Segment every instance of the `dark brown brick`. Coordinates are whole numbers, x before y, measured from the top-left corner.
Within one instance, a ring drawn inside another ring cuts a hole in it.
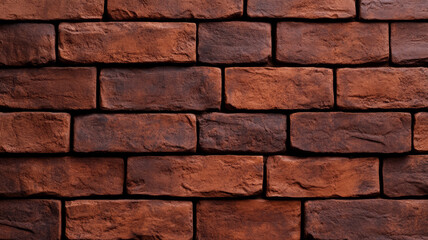
[[[419,113],[415,114],[414,137],[414,148],[419,151],[428,151],[428,112],[421,112],[423,113]]]
[[[428,63],[428,31],[426,31],[428,27],[428,23],[412,23],[391,23],[391,46],[392,62],[399,64],[424,64]]]
[[[360,14],[363,19],[378,20],[407,20],[424,19],[428,19],[427,2],[426,0],[409,0],[405,1],[401,0],[361,0],[360,5]]]

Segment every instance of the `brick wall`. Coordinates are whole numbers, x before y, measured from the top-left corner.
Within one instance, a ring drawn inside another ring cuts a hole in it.
[[[67,0],[0,0],[0,239],[237,239],[428,239],[428,0]]]

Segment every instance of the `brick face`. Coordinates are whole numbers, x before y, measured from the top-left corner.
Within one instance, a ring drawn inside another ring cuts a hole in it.
[[[428,23],[391,23],[391,47],[392,61],[397,64],[424,64],[428,62],[428,34],[426,30],[428,26]]]
[[[399,0],[360,0],[360,14],[363,19],[378,20],[404,20],[427,19],[428,17],[427,4],[426,0],[409,0],[405,1]]]
[[[428,133],[427,135],[428,127],[428,113],[426,112],[423,112],[415,114],[414,137],[413,141],[415,149],[419,151],[428,151]]]

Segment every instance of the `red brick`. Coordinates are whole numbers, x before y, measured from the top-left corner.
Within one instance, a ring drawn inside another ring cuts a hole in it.
[[[405,0],[407,1],[399,0],[361,0],[360,5],[360,12],[361,18],[365,19],[376,20],[405,20],[424,19],[428,18],[427,4],[426,0]]]
[[[383,183],[385,195],[392,197],[415,196],[423,196],[428,195],[428,155],[410,155],[412,156],[407,156],[383,159]]]
[[[409,113],[356,113],[330,112],[320,113],[296,113],[291,115],[291,146],[304,151],[317,152],[346,153],[399,153],[411,151],[411,117]]]
[[[314,108],[323,109],[332,107],[334,103],[333,84],[333,70],[317,68],[261,68],[226,68],[225,88],[226,104],[230,107],[235,109],[258,110],[283,109],[310,109]]]
[[[386,68],[339,69],[337,72],[337,103],[339,107],[350,109],[381,109],[404,108],[423,108],[428,107],[428,68]]]
[[[80,63],[138,63],[161,62],[177,62],[181,63],[192,62],[196,61],[196,25],[193,23],[171,23],[149,22],[92,22],[88,23],[61,23],[59,26],[59,54],[62,61]]]
[[[209,152],[268,152],[266,153],[283,152],[286,148],[286,123],[287,119],[285,115],[275,114],[243,114],[239,113],[235,114],[215,113],[201,115],[198,119],[199,125],[199,143],[201,150]]]
[[[219,19],[242,16],[243,10],[243,0],[212,0],[208,1],[202,0],[189,0],[185,1],[179,0],[147,0],[143,1],[139,0],[109,0],[108,5],[108,11],[110,16],[114,19],[132,19],[139,18],[162,19]]]
[[[414,140],[413,138],[414,144],[414,148],[419,151],[428,151],[428,112],[424,112],[422,113],[418,113],[415,115],[414,136]]]
[[[0,200],[0,238],[3,239],[28,240],[35,240],[39,239],[54,240],[60,239],[61,229],[61,210],[60,201],[52,200]]]
[[[310,157],[310,158],[286,156],[273,156],[268,158],[266,169],[267,169],[267,191],[266,195],[269,197],[294,197],[298,198],[311,197],[354,197],[366,195],[373,195],[379,193],[379,161],[375,158],[357,158],[319,157]]]
[[[278,24],[277,37],[277,59],[281,62],[303,64],[359,64],[379,62],[384,62],[388,60],[389,56],[388,24],[384,23],[360,23],[356,22],[344,23],[314,23],[292,22],[282,22]]]
[[[310,201],[305,203],[305,234],[307,239],[346,239],[350,240],[363,239],[424,239],[428,234],[427,221],[428,211],[428,200],[396,200],[374,199],[368,199],[366,200],[332,200]]]
[[[101,19],[104,11],[104,0],[93,0],[89,1],[85,0],[2,0],[0,3],[0,9],[3,9],[0,13],[0,20],[49,20],[72,19]]]
[[[49,195],[65,197],[71,197],[97,195],[104,195],[123,194],[123,189],[124,167],[122,159],[114,158],[87,158],[65,157],[49,158],[7,158],[0,160],[0,177],[2,180],[0,183],[0,195],[11,197],[17,197],[33,195]]]
[[[324,0],[322,1],[312,0],[248,0],[248,15],[251,17],[285,18],[306,18],[310,19],[327,18],[337,19],[338,18],[348,18],[355,17],[356,13],[355,6],[355,0]]]
[[[92,114],[94,115],[79,116],[75,118],[74,131],[74,150],[78,152],[100,152],[104,151],[109,152],[194,152],[196,149],[196,119],[194,115],[190,114]]]
[[[66,202],[66,239],[159,239],[172,240],[191,239],[193,234],[192,209],[192,202],[169,201],[153,200],[79,200],[77,201]]]
[[[0,106],[10,108],[33,109],[67,109],[72,110],[96,108],[96,83],[97,73],[95,68],[72,68],[51,67],[47,68],[42,68],[14,69],[0,70]]]
[[[296,201],[268,201],[260,199],[254,200],[222,201],[202,201],[197,204],[197,239],[203,240],[218,239],[251,240],[262,239],[300,239],[300,202]]]
[[[0,152],[19,153],[51,153],[68,152],[69,148],[70,122],[70,115],[65,113],[21,112],[23,113],[0,113]]]
[[[391,23],[391,46],[392,62],[399,64],[424,64],[428,63],[428,31],[425,30],[428,28],[428,23]]]
[[[2,49],[0,52],[0,65],[9,65],[13,66],[26,65],[39,65],[48,63],[55,60],[55,30],[53,25],[49,24],[17,23],[19,24],[4,24],[0,25],[0,42],[2,45]]]
[[[221,101],[221,70],[217,68],[205,67],[191,67],[187,68],[167,67],[157,67],[159,68],[141,69],[106,69],[101,72],[100,82],[101,90],[101,107],[105,109],[114,110],[165,110],[176,111],[195,110],[199,111],[211,109],[220,109]]]
[[[128,159],[128,165],[127,188],[129,194],[160,195],[164,195],[184,197],[219,197],[255,195],[261,193],[263,181],[263,156],[240,156],[218,155],[216,156],[157,156],[135,157]]]
[[[271,27],[269,23],[249,22],[213,22],[209,23],[200,23],[198,32],[199,40],[198,48],[199,56],[199,60],[202,62],[214,64],[252,63],[260,63],[267,62],[271,55]]]

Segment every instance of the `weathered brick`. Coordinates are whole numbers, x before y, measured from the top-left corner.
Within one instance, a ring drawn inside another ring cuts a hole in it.
[[[160,195],[164,195],[186,197],[214,197],[245,196],[258,194],[262,192],[263,176],[263,156],[242,156],[218,155],[216,156],[157,156],[135,157],[128,159],[128,165],[127,188],[129,194]]]
[[[101,19],[104,11],[104,0],[93,0],[89,1],[85,0],[2,0],[0,3],[0,20],[49,20],[72,19]]]
[[[97,73],[95,68],[76,68],[51,67],[47,68],[42,68],[14,69],[0,70],[0,106],[10,108],[33,109],[68,109],[72,110],[85,109],[91,109],[96,107],[96,78]]]
[[[359,152],[372,153],[399,153],[411,151],[411,117],[409,113],[348,113],[338,112],[320,113],[296,113],[291,115],[291,146],[304,151],[317,152],[348,153],[355,153]]]
[[[23,113],[0,113],[0,152],[19,153],[44,153],[67,152],[69,149],[70,123],[70,115],[65,113],[21,112]]]
[[[418,113],[415,115],[414,136],[414,140],[413,138],[414,144],[414,148],[419,151],[428,151],[428,112],[424,112],[422,113]]]
[[[296,201],[270,201],[259,199],[254,200],[222,201],[202,201],[197,204],[197,239],[203,240],[218,239],[253,240],[260,239],[300,239],[300,202]]]
[[[281,62],[303,64],[358,64],[378,62],[384,62],[388,60],[389,56],[388,24],[384,23],[360,23],[356,22],[344,23],[313,23],[291,22],[282,22],[278,24],[277,37],[277,59]]]
[[[158,67],[147,69],[106,69],[102,71],[100,79],[101,107],[105,109],[114,110],[169,110],[174,111],[219,109],[221,104],[221,70],[217,68],[203,67],[191,67],[187,68],[167,67]]]
[[[67,197],[71,197],[97,195],[104,195],[123,194],[124,163],[122,159],[114,158],[98,158],[52,157],[50,158],[5,158],[0,161],[0,191],[0,195],[11,197],[17,197],[33,195],[49,195]]]
[[[139,0],[109,0],[108,5],[108,11],[110,16],[114,19],[132,19],[139,18],[162,19],[219,19],[242,16],[243,12],[243,0],[212,0],[208,1],[204,0],[189,0],[185,1],[179,0],[147,0],[143,1]]]
[[[190,114],[92,114],[94,115],[79,116],[75,118],[74,131],[74,150],[78,152],[99,152],[101,151],[114,152],[192,152],[196,150],[196,119],[194,115]]]
[[[215,113],[201,115],[198,119],[199,125],[199,143],[201,150],[209,152],[223,152],[227,151],[236,152],[265,152],[272,153],[285,151],[286,147],[286,123],[287,119],[285,115],[275,114],[243,114],[239,113],[235,114]]]
[[[428,107],[428,68],[383,68],[340,69],[337,72],[337,106],[348,109],[369,109],[416,108],[423,108]]]
[[[60,239],[61,231],[61,210],[60,201],[52,200],[38,200],[34,199],[32,200],[0,200],[0,238],[3,239],[28,240],[37,240],[41,239],[52,240],[56,240]]]
[[[426,0],[366,0],[361,0],[360,5],[360,14],[361,18],[365,19],[376,20],[405,20],[424,19],[428,18],[427,4],[428,4]]]
[[[428,211],[428,200],[396,200],[374,199],[368,199],[366,200],[330,200],[310,201],[305,203],[305,234],[308,239],[346,239],[350,240],[365,239],[424,239],[428,234],[427,221]]]
[[[383,179],[384,193],[388,196],[392,197],[413,196],[423,196],[428,195],[428,155],[412,155],[403,157],[387,158],[383,160]]]
[[[196,25],[193,23],[171,23],[149,22],[92,22],[88,23],[61,23],[59,26],[59,54],[62,61],[80,63],[137,63],[160,62],[181,62],[179,63],[194,62],[196,59]]]
[[[399,64],[424,64],[428,63],[428,31],[426,31],[428,27],[428,23],[391,23],[391,46],[392,62]]]
[[[198,48],[199,56],[199,60],[202,62],[214,64],[252,63],[256,63],[267,62],[271,54],[271,27],[269,23],[246,22],[213,22],[209,23],[200,23],[198,32],[199,40]]]
[[[334,103],[333,84],[333,70],[317,68],[226,68],[225,91],[226,103],[229,107],[237,109],[256,110],[283,109],[310,109],[314,108],[323,109],[332,107]]]
[[[19,23],[14,24],[0,24],[0,42],[1,46],[0,57],[0,65],[9,65],[13,66],[26,65],[39,65],[48,63],[55,60],[55,30],[53,25],[49,24]]]
[[[77,201],[66,202],[66,235],[67,239],[154,239],[177,240],[191,239],[193,234],[192,209],[192,202],[169,201],[153,200],[79,200]]]
[[[251,17],[285,18],[306,18],[310,19],[325,18],[330,18],[334,19],[341,18],[348,18],[355,17],[356,13],[355,6],[355,0],[325,0],[321,1],[313,0],[248,0],[248,15]]]

